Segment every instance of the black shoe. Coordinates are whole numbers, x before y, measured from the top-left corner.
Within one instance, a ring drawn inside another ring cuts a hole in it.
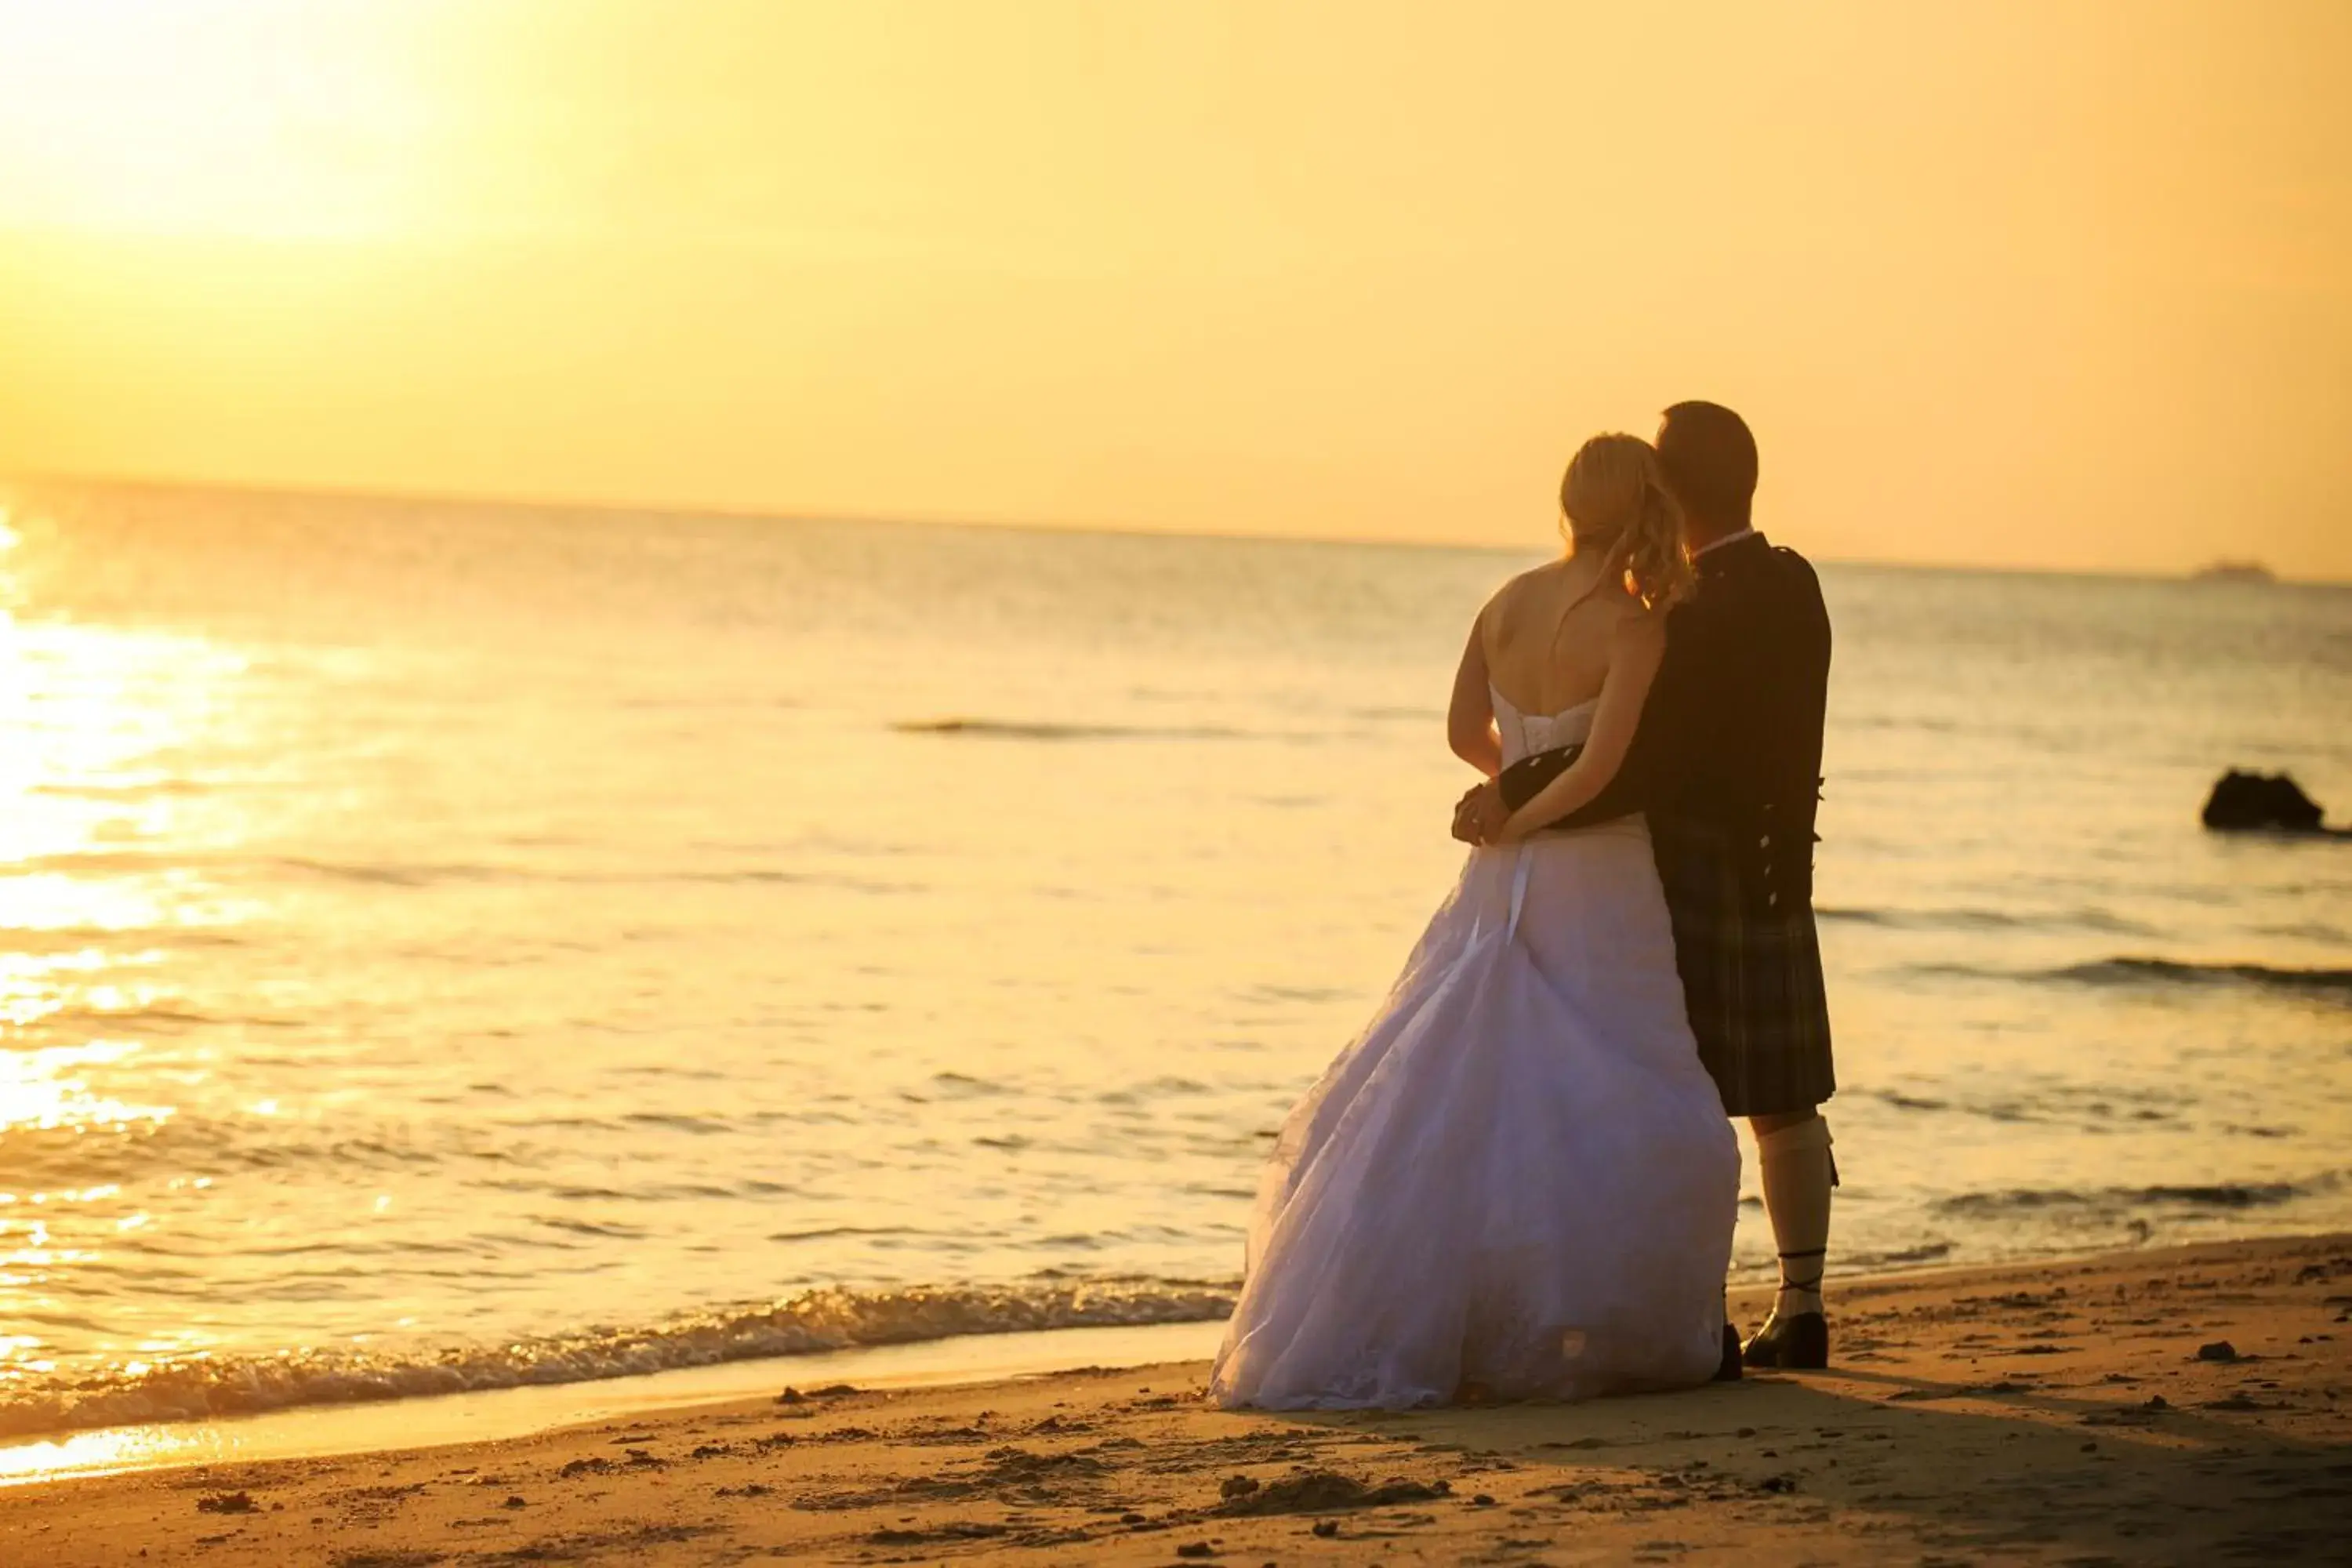
[[[1829,1334],[1824,1315],[1820,1312],[1803,1312],[1784,1317],[1776,1311],[1743,1348],[1743,1359],[1747,1366],[1784,1370],[1821,1370],[1828,1365]]]
[[[1727,1323],[1724,1326],[1722,1356],[1712,1381],[1718,1382],[1740,1381],[1743,1377],[1742,1349],[1737,1328]]]

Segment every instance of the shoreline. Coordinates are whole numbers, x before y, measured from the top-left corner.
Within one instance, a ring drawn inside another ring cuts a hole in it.
[[[2323,1560],[2352,1511],[2352,1233],[1854,1277],[1832,1296],[1838,1359],[1830,1371],[1580,1405],[1356,1415],[1225,1413],[1204,1404],[1197,1359],[1123,1371],[1095,1365],[982,1382],[825,1384],[804,1358],[752,1363],[772,1380],[758,1398],[640,1407],[523,1436],[26,1480],[0,1490],[0,1559],[47,1563],[321,1562],[353,1568],[524,1562],[731,1563],[780,1554],[827,1561],[1013,1560],[1318,1562],[1676,1560],[1723,1552],[1751,1561],[1879,1562],[1924,1556],[2021,1562]],[[1752,1319],[1764,1291],[1734,1292],[1738,1312]],[[778,1396],[779,1373],[809,1391]]]
[[[791,1382],[820,1386],[844,1382],[898,1389],[972,1386],[1058,1373],[1108,1358],[1127,1364],[1198,1361],[1213,1353],[1223,1320],[1166,1324],[1070,1328],[964,1335],[790,1355],[756,1357],[625,1376],[371,1400],[301,1405],[268,1412],[73,1429],[0,1440],[0,1491],[60,1479],[172,1469],[201,1465],[275,1462],[513,1440],[608,1419],[662,1416],[764,1397]]]
[[[755,1356],[606,1377],[293,1405],[267,1410],[59,1428],[0,1437],[0,1490],[46,1480],[215,1464],[272,1462],[505,1441],[630,1415],[658,1416],[759,1397],[780,1385],[853,1383],[876,1389],[949,1388],[1050,1375],[1089,1365],[1177,1364],[1211,1359],[1225,1321],[1222,1319],[963,1333],[916,1341],[851,1345],[825,1351]],[[2250,1235],[2147,1247],[2027,1256],[1990,1261],[1921,1260],[1873,1268],[1843,1278],[1846,1291],[1975,1274],[2156,1257],[2202,1247],[2306,1240],[2334,1232]],[[1753,1323],[1768,1310],[1771,1290],[1753,1267],[1726,1290],[1735,1321]]]

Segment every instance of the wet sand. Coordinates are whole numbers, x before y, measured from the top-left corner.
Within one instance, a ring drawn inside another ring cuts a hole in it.
[[[37,1482],[0,1490],[0,1563],[334,1564],[336,1568],[424,1568],[425,1564],[846,1563],[1549,1563],[1707,1561],[1854,1563],[2344,1562],[2352,1528],[2352,1235],[2237,1243],[1843,1283],[1833,1299],[1840,1364],[1825,1373],[1762,1375],[1687,1393],[1566,1405],[1299,1417],[1221,1413],[1202,1402],[1204,1366],[1181,1363],[914,1390],[815,1388],[489,1443]]]

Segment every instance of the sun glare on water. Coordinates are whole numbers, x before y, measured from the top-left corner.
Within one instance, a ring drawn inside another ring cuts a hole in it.
[[[186,1096],[210,1075],[205,1055],[152,1038],[153,1024],[186,1016],[188,978],[176,965],[172,932],[216,919],[200,863],[211,819],[194,785],[209,740],[238,721],[240,658],[202,637],[166,628],[89,623],[55,597],[58,580],[108,552],[45,517],[0,508],[0,1323],[37,1325],[40,1304],[72,1295],[90,1273],[117,1268],[154,1218],[146,1204],[104,1178],[105,1149],[152,1141],[178,1122]],[[50,1369],[55,1349],[37,1329],[0,1337],[0,1394]],[[42,1468],[38,1454],[0,1448],[0,1479]]]
[[[0,616],[0,926],[22,931],[80,928],[120,931],[154,923],[167,916],[159,897],[128,890],[140,884],[105,873],[104,857],[170,830],[172,816],[184,806],[175,795],[154,788],[155,760],[191,742],[206,720],[207,682],[186,678],[203,670],[206,650],[171,637]]]

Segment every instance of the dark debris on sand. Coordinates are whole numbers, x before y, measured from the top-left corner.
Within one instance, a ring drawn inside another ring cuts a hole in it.
[[[1010,1527],[1003,1524],[981,1522],[952,1522],[927,1529],[891,1527],[877,1528],[867,1534],[866,1541],[875,1545],[915,1545],[997,1538],[1010,1533]]]
[[[774,1403],[782,1405],[796,1405],[816,1401],[832,1400],[854,1395],[859,1392],[853,1384],[838,1384],[805,1392],[789,1385],[775,1398]]]
[[[1210,1511],[1237,1517],[1295,1513],[1336,1512],[1433,1500],[1450,1495],[1450,1485],[1443,1480],[1430,1485],[1399,1478],[1376,1486],[1332,1471],[1316,1470],[1245,1489],[1235,1489],[1234,1479],[1224,1483],[1223,1500]]]

